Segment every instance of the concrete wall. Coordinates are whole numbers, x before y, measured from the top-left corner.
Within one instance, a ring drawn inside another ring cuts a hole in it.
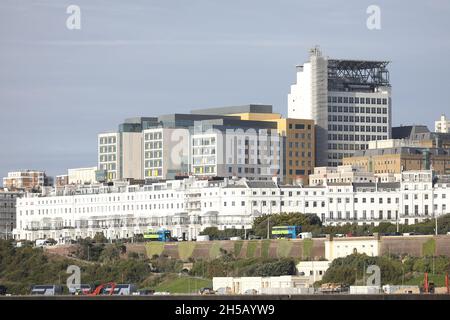
[[[176,259],[188,260],[190,258],[214,259],[221,254],[221,250],[225,250],[229,253],[233,253],[236,257],[243,258],[265,257],[274,258],[290,257],[301,260],[316,260],[325,259],[325,245],[326,239],[293,240],[264,240],[242,241],[219,241],[197,242],[182,242],[164,243],[154,242],[150,243],[128,244],[128,252],[138,252],[147,254],[150,257],[155,254],[160,255],[166,255]],[[444,255],[450,257],[450,236],[446,235],[438,236],[415,236],[381,237],[378,243],[378,249],[379,255],[396,254],[396,255],[405,254],[418,257],[428,255]],[[365,239],[369,246],[374,243],[374,238],[366,237],[368,238],[353,238],[334,239],[333,242],[345,246],[345,243],[356,243],[361,247]],[[333,258],[339,257],[335,254]],[[356,250],[360,253],[364,251]]]

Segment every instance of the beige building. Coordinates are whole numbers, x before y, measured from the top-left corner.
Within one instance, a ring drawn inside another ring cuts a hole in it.
[[[66,173],[65,175],[57,175],[55,178],[55,186],[57,187],[61,187],[65,186],[69,184],[69,177]]]
[[[18,189],[22,189],[27,191],[36,190],[40,190],[44,186],[51,184],[50,180],[43,171],[29,170],[24,170],[22,171],[8,172],[7,177],[3,177],[3,187],[4,187],[10,190]]]
[[[331,261],[301,261],[296,265],[298,275],[310,278],[308,284],[313,285],[317,281],[321,281],[326,272],[331,265]]]
[[[88,167],[86,168],[78,168],[68,169],[68,183],[71,184],[91,184],[96,182],[96,175],[97,167]]]
[[[438,121],[435,121],[435,132],[444,133],[449,133],[450,131],[450,119],[447,119],[443,113]]]
[[[331,261],[337,258],[345,257],[354,253],[365,254],[369,256],[379,256],[381,244],[380,239],[378,234],[374,234],[374,237],[362,237],[354,238],[350,237],[342,238],[333,238],[329,237],[325,242],[325,259]]]
[[[309,281],[309,277],[296,276],[286,275],[288,276],[268,277],[213,277],[213,289],[219,293],[238,294],[293,294],[310,293],[310,289]]]
[[[98,169],[107,171],[107,180],[110,181],[120,179],[143,179],[142,148],[143,139],[141,130],[138,132],[126,132],[104,133],[98,135]]]
[[[424,125],[412,125],[408,126],[401,126],[392,128],[392,138],[395,140],[402,140],[406,142],[406,145],[401,145],[397,147],[412,147],[433,148],[437,148],[450,149],[450,134],[448,133],[438,131],[432,132]]]
[[[345,158],[343,160],[344,165],[348,165],[360,167],[364,170],[378,174],[388,173],[397,174],[403,171],[418,170],[427,170],[432,168],[437,174],[450,174],[450,154],[448,150],[440,148],[426,148],[404,147],[392,147],[394,148],[370,149],[358,152],[353,157]]]
[[[364,170],[360,167],[351,165],[343,165],[336,167],[318,167],[314,168],[314,173],[309,176],[309,182],[311,186],[321,186],[333,183],[371,183],[377,181],[377,179],[373,172],[368,172]]]

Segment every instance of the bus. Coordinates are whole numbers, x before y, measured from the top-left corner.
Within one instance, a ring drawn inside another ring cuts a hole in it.
[[[160,229],[162,230],[150,230],[144,233],[143,237],[148,240],[151,241],[158,241],[167,242],[171,240],[171,234],[170,230]]]
[[[283,238],[292,239],[297,239],[300,234],[302,230],[301,226],[273,226],[271,234],[272,234],[272,238],[277,239]]]
[[[31,295],[62,295],[63,293],[63,287],[60,285],[33,285],[31,291]]]
[[[132,284],[117,284],[116,286],[115,284],[114,290],[112,295],[133,295],[136,291],[137,293],[137,289],[136,285]],[[107,287],[103,290],[102,294],[106,295],[110,295],[112,287]]]

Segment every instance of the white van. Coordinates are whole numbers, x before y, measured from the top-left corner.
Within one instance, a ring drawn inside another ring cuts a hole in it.
[[[196,241],[210,241],[210,239],[209,235],[198,235]]]
[[[311,239],[312,237],[312,233],[310,232],[303,232],[299,234],[301,239]]]
[[[46,239],[38,239],[37,241],[36,239],[35,246],[38,247],[42,247],[49,246],[51,242]]]

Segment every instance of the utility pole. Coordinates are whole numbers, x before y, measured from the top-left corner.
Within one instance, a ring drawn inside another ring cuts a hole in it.
[[[435,213],[435,234],[437,237],[438,233],[438,227],[437,216]]]
[[[269,232],[270,226],[270,216],[269,214],[267,221],[267,239],[270,239],[270,230]]]

